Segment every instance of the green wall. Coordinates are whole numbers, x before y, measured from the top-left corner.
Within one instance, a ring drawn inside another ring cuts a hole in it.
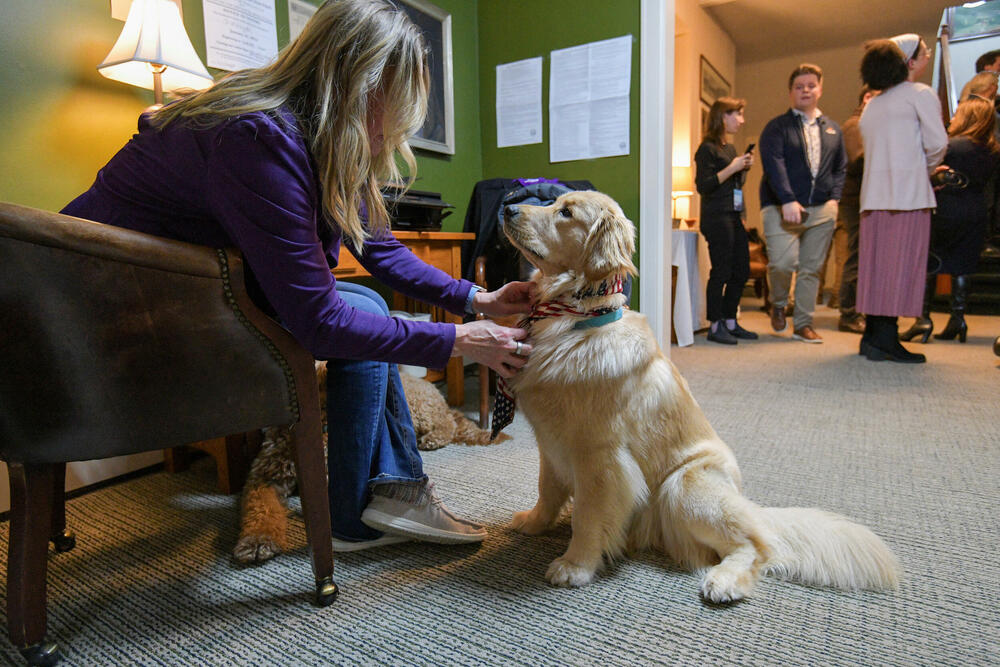
[[[55,211],[90,186],[98,169],[130,138],[141,110],[153,102],[151,92],[102,78],[95,69],[110,49],[124,24],[111,18],[107,0],[36,0],[5,3],[4,21],[0,22],[0,163],[0,199]],[[456,154],[452,156],[417,149],[418,189],[438,191],[456,209],[444,222],[445,230],[461,230],[472,187],[478,180],[499,176],[544,176],[570,179],[587,178],[617,199],[634,221],[638,208],[638,40],[634,45],[632,75],[631,156],[549,164],[547,144],[497,149],[495,121],[495,65],[538,55],[544,56],[545,106],[547,110],[548,51],[626,34],[639,35],[639,2],[593,0],[552,0],[542,3],[519,0],[433,0],[452,15]],[[183,0],[184,20],[193,44],[204,61],[205,43],[201,0]],[[287,0],[276,0],[279,47],[288,41]]]
[[[596,0],[549,0],[542,2],[523,0],[479,0],[479,57],[480,115],[482,126],[483,177],[545,177],[571,180],[586,179],[618,201],[629,218],[637,222],[639,206],[639,60],[640,11],[639,2]],[[554,163],[549,163],[548,82],[551,62],[550,51],[621,36],[629,34],[634,37],[631,71],[630,154],[625,156]],[[503,148],[496,148],[496,65],[538,56],[543,56],[543,143]]]

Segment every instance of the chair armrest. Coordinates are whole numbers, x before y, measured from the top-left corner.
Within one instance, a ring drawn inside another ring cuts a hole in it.
[[[211,248],[163,238],[123,228],[9,203],[0,203],[0,235],[54,248],[80,252],[89,256],[195,276],[220,278],[220,266],[217,252]]]

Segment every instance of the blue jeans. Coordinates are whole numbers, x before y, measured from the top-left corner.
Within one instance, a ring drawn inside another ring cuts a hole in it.
[[[426,481],[412,423],[396,364],[373,361],[332,359],[327,362],[327,402],[329,495],[333,535],[338,538],[357,541],[378,538],[381,533],[364,525],[359,519],[371,496],[371,487],[376,484],[394,482],[422,483]],[[388,316],[387,305],[378,293],[362,285],[340,282],[337,287],[340,297],[353,308]]]

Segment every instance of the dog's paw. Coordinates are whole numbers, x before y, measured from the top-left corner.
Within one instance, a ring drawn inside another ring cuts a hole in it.
[[[595,574],[595,569],[580,566],[570,561],[564,557],[559,557],[552,562],[549,566],[546,575],[547,580],[553,585],[563,587],[579,587],[587,585],[593,581]]]
[[[240,538],[234,548],[233,553],[234,557],[238,562],[246,564],[259,563],[269,560],[283,551],[282,547],[272,540],[266,537],[254,535],[249,535]]]
[[[701,594],[705,600],[714,603],[727,603],[739,601],[749,596],[753,589],[755,581],[750,572],[745,570],[734,571],[733,569],[720,564],[708,570],[703,579],[701,586]]]
[[[511,528],[525,535],[539,535],[545,532],[551,527],[549,523],[542,520],[540,518],[535,510],[528,510],[515,513],[510,523]]]

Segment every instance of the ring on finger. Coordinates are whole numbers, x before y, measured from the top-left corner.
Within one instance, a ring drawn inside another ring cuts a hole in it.
[[[523,345],[521,341],[516,341],[516,345],[514,353],[515,355],[520,356],[522,351]]]

